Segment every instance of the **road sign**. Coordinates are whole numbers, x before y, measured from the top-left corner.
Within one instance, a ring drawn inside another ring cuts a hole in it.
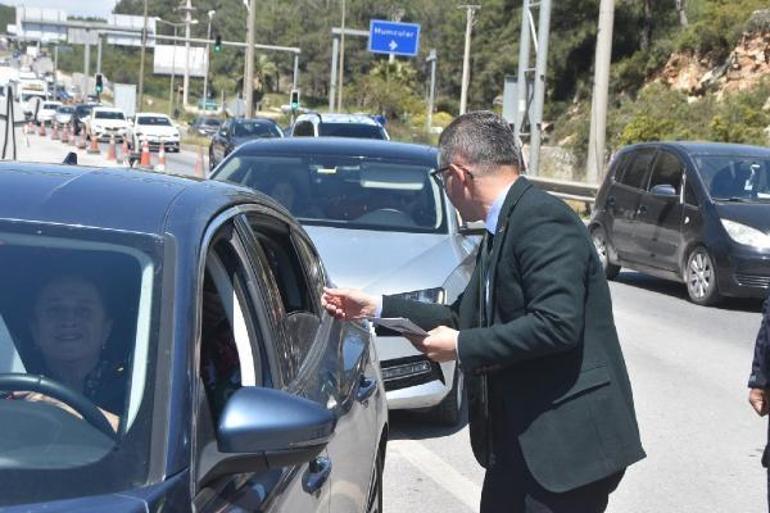
[[[417,55],[419,48],[420,24],[394,22],[382,20],[370,20],[370,29],[368,51],[375,53],[391,54],[412,57]]]

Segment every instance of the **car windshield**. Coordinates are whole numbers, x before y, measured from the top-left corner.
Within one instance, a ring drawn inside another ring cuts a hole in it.
[[[171,126],[171,122],[168,118],[160,116],[142,116],[137,118],[137,123],[142,125],[161,126]]]
[[[74,111],[73,107],[65,106],[61,107],[58,107],[57,112],[57,113],[70,114]]]
[[[210,126],[217,127],[221,125],[221,121],[218,119],[213,118],[209,118],[207,119],[203,119],[200,124],[204,126]]]
[[[95,118],[100,119],[125,120],[125,116],[122,112],[110,111],[97,111],[93,114],[95,114]]]
[[[762,158],[754,156],[728,155],[701,155],[695,157],[696,165],[700,175],[713,200],[718,201],[751,202],[770,202],[770,156]]]
[[[0,506],[118,492],[136,486],[147,479],[150,442],[153,360],[156,337],[151,329],[157,303],[158,241],[152,237],[90,229],[0,221],[0,282],[4,284],[0,296],[0,479]]]
[[[430,166],[418,162],[372,158],[327,155],[302,157],[277,155],[252,155],[236,154],[223,164],[215,179],[235,182],[264,192],[280,202],[304,223],[358,229],[419,232],[447,232],[443,213],[443,197],[435,182],[429,178]]]
[[[78,106],[75,108],[75,112],[81,117],[88,115],[91,112],[92,108],[91,106]]]
[[[262,122],[240,122],[233,125],[233,134],[237,137],[262,137],[266,138],[281,137],[281,133],[274,124]]]
[[[332,123],[324,122],[319,125],[319,134],[323,136],[346,137],[355,138],[380,139],[386,139],[384,131],[381,126],[355,123]]]
[[[56,110],[60,105],[61,104],[50,103],[47,103],[43,104],[43,109],[52,110]]]

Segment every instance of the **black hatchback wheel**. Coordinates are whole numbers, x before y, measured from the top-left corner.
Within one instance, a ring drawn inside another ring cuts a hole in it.
[[[591,236],[593,243],[598,255],[606,276],[608,280],[613,280],[618,274],[620,270],[620,266],[610,263],[608,253],[608,244],[606,234],[603,228],[596,226],[591,231]]]
[[[690,252],[684,272],[684,276],[689,296],[692,302],[701,305],[712,305],[718,302],[720,298],[717,284],[716,269],[712,259],[705,247],[696,247]]]

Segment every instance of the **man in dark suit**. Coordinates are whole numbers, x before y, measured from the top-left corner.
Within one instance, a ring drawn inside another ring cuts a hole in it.
[[[757,414],[761,416],[766,416],[770,410],[770,325],[770,297],[764,302],[762,322],[756,340],[751,373],[748,385],[750,389],[749,396],[749,402]],[[768,428],[768,437],[761,461],[762,465],[767,469],[770,465],[770,422]],[[768,511],[770,511],[770,468],[768,468]]]
[[[583,223],[566,204],[536,188],[519,174],[521,158],[510,129],[500,117],[488,112],[474,112],[459,117],[440,135],[440,166],[433,173],[465,221],[484,220],[488,231],[480,248],[476,268],[463,294],[451,305],[424,304],[389,296],[378,298],[351,289],[328,289],[322,298],[328,312],[346,320],[369,316],[406,317],[430,332],[429,336],[412,342],[431,359],[439,362],[458,359],[468,384],[471,444],[478,462],[487,468],[481,499],[482,513],[541,512],[591,513],[605,511],[609,495],[618,484],[626,467],[646,456],[640,442],[631,389],[614,324],[609,290],[601,265]]]

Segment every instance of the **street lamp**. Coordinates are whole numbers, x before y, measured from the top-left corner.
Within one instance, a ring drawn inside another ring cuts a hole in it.
[[[170,81],[169,106],[168,114],[171,116],[173,111],[174,99],[174,88],[175,72],[176,50],[176,38],[173,42],[172,65],[172,69]],[[175,39],[177,36],[177,28],[185,25],[185,22],[172,22],[164,20],[158,17],[156,21],[173,27]]]
[[[216,11],[214,10],[208,10],[208,20],[209,18],[207,32],[206,55],[206,66],[204,79],[203,98],[203,107],[204,111],[207,110],[208,83],[208,79],[210,60],[209,42],[208,42],[211,38],[211,27],[212,19]]]

